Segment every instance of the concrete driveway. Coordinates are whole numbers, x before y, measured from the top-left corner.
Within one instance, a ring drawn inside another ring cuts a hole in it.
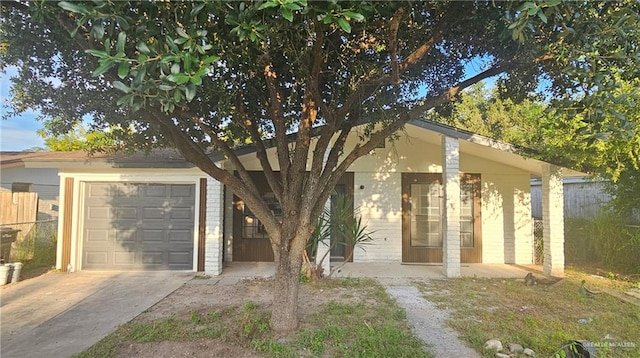
[[[83,272],[73,273],[49,273],[36,278],[3,287],[0,291],[0,301],[1,337],[0,354],[1,358],[24,357],[68,357],[86,349],[107,335],[120,325],[129,321],[174,291],[194,277],[194,273],[184,272]]]

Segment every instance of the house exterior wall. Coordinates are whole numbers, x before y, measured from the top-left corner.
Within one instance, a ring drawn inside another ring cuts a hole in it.
[[[357,160],[348,171],[354,171],[354,205],[360,209],[360,214],[369,231],[376,231],[373,235],[374,241],[363,248],[367,251],[356,248],[354,252],[354,262],[402,262],[402,254],[401,173],[442,173],[442,152],[439,145],[415,139],[409,141],[401,138],[392,144],[387,142],[386,148],[376,150],[369,155]],[[481,175],[482,231],[483,263],[531,263],[533,247],[530,184],[530,176],[527,172],[499,163],[474,156],[468,153],[460,152],[460,171],[464,173],[476,173]]]

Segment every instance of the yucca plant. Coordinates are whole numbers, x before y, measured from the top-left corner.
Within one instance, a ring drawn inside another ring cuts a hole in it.
[[[330,278],[334,273],[340,269],[352,258],[355,247],[365,250],[364,246],[373,240],[372,235],[375,231],[368,231],[367,226],[360,217],[359,208],[352,209],[353,207],[352,203],[345,199],[343,195],[334,195],[334,201],[330,207],[326,208],[317,220],[314,232],[308,244],[307,249],[304,253],[304,274],[308,279],[313,280],[324,278]],[[350,248],[349,253],[339,265],[331,268],[330,272],[325,275],[323,268],[323,262],[329,257],[331,250],[337,245],[344,245]],[[319,256],[319,249],[323,245],[329,247],[322,256]],[[331,240],[333,234],[343,235],[344,240]]]

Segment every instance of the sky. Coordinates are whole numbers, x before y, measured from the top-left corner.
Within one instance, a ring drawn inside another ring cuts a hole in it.
[[[35,120],[38,113],[31,111],[27,111],[18,117],[10,118],[6,120],[0,120],[0,151],[20,151],[34,147],[44,147],[44,140],[35,132],[42,127],[42,123]],[[11,86],[10,78],[16,74],[15,68],[10,68],[4,73],[0,73],[0,112],[2,116],[8,112],[7,103]]]

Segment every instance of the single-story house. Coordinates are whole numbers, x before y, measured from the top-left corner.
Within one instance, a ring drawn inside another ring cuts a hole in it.
[[[451,277],[459,276],[462,263],[532,263],[533,249],[530,179],[541,178],[543,190],[542,198],[545,241],[545,274],[562,274],[564,269],[563,196],[562,177],[586,174],[520,155],[520,150],[509,144],[433,122],[411,121],[396,140],[387,142],[351,166],[335,189],[352,199],[368,229],[375,232],[372,243],[354,253],[352,262],[442,263],[444,274]],[[170,149],[150,154],[90,156],[66,153],[25,160],[25,166],[31,168],[58,168],[60,177],[60,217],[57,266],[60,270],[188,270],[220,275],[225,261],[272,261],[273,257],[268,240],[248,208],[227,188],[198,169]],[[247,169],[260,176],[260,167],[254,152],[246,148],[240,158]],[[222,157],[216,163],[222,168],[234,171],[229,162]],[[346,148],[353,146],[359,138],[355,133],[347,140]],[[272,198],[265,185],[264,200]],[[339,257],[345,252],[331,252]]]

